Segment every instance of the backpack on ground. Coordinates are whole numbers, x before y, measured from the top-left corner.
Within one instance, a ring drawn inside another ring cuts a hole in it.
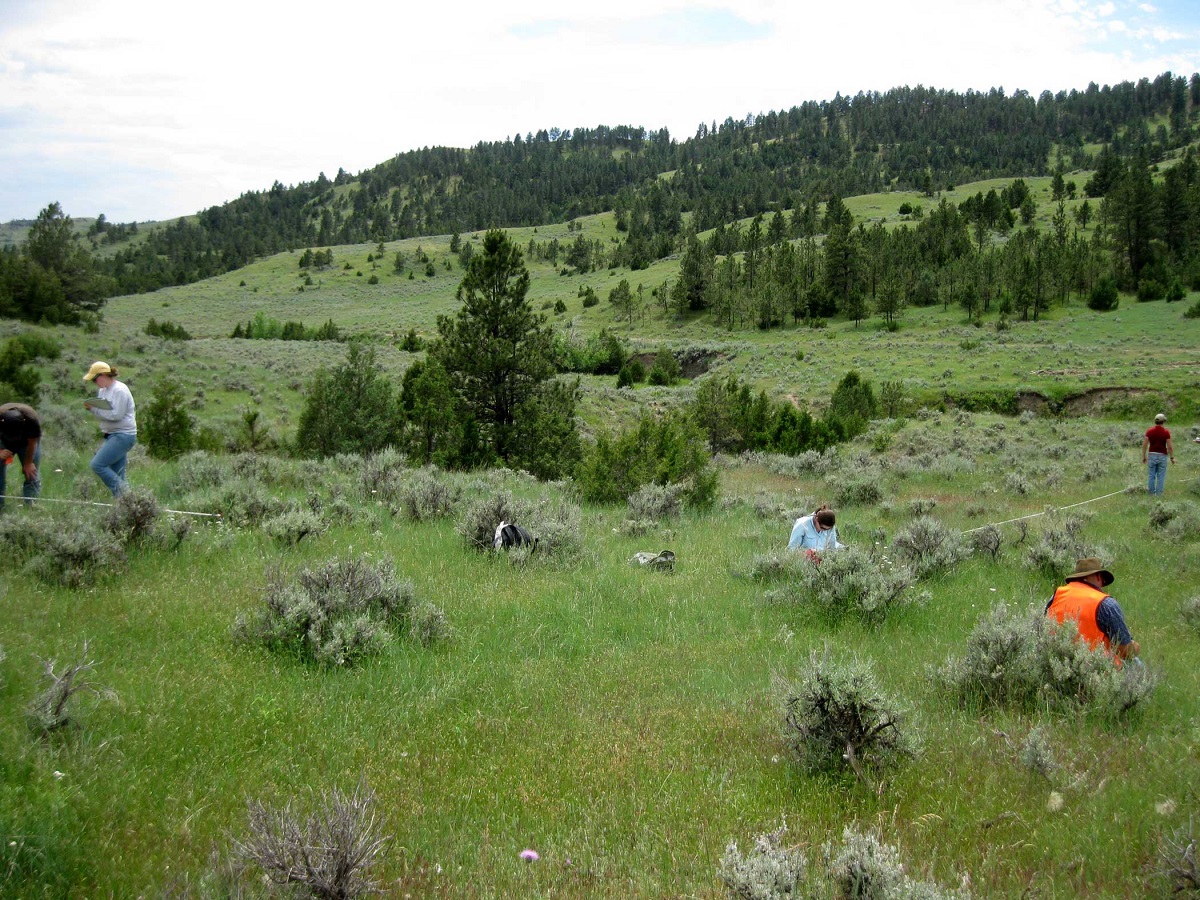
[[[509,523],[502,520],[496,528],[493,543],[494,549],[499,550],[525,546],[535,549],[538,541],[524,528],[513,523]]]

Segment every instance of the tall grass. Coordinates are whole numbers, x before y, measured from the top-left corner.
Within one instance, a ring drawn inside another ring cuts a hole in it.
[[[1148,662],[1163,678],[1143,717],[1127,725],[1056,719],[1045,726],[1067,771],[1051,786],[1021,762],[1024,737],[1038,721],[1028,713],[948,709],[931,688],[927,669],[960,652],[978,617],[1000,598],[1021,606],[1048,597],[1056,581],[1026,566],[1015,526],[1003,526],[999,557],[973,555],[926,582],[931,602],[876,625],[830,620],[764,601],[762,584],[737,576],[757,554],[785,544],[790,521],[759,516],[754,499],[767,483],[781,511],[793,496],[818,497],[829,475],[783,478],[744,462],[728,472],[728,505],[710,516],[684,515],[645,535],[623,534],[624,508],[584,508],[585,554],[570,565],[523,566],[466,548],[449,517],[417,522],[379,510],[283,548],[261,529],[198,521],[179,547],[130,545],[126,571],[75,591],[8,572],[0,615],[0,752],[4,893],[136,895],[166,887],[179,872],[202,873],[243,822],[248,798],[280,806],[310,791],[349,790],[363,778],[376,790],[381,832],[394,838],[375,871],[393,893],[508,896],[721,896],[718,865],[728,842],[772,829],[785,816],[795,839],[818,847],[855,822],[903,848],[915,876],[953,884],[967,871],[980,896],[1017,895],[1027,890],[1096,896],[1138,894],[1161,829],[1180,825],[1193,803],[1190,724],[1200,716],[1195,633],[1179,626],[1178,609],[1195,587],[1170,573],[1196,566],[1197,549],[1150,528],[1151,499],[1128,493],[1085,508],[1084,537],[1109,549],[1118,579],[1113,587]],[[1106,493],[1141,474],[1134,448],[1117,449],[1098,483],[1076,478],[1091,454],[1064,458],[1059,486],[1022,498],[997,489],[1011,462],[972,449],[996,423],[1031,456],[1062,432],[1082,447],[1094,446],[1114,426],[945,415],[903,426],[886,454],[877,454],[889,500],[842,511],[843,540],[867,544],[910,521],[910,499],[936,496],[938,520],[963,529]],[[392,560],[419,595],[444,608],[455,637],[429,648],[402,641],[354,671],[325,671],[234,642],[229,631],[238,614],[259,601],[272,564],[299,569],[348,552]],[[881,688],[910,707],[922,726],[923,754],[868,782],[800,772],[786,753],[771,677],[796,678],[813,650],[870,660]],[[92,676],[118,699],[91,707],[70,732],[32,739],[21,713],[38,691],[38,656],[66,656],[85,639],[97,664]],[[896,468],[921,441],[950,442],[958,432],[977,467],[972,475],[927,477]],[[671,578],[627,564],[634,551],[669,547],[678,555]],[[513,476],[490,476],[487,485],[536,498],[556,491]],[[281,502],[306,491],[284,466],[264,472]],[[167,506],[174,465],[141,462],[134,477],[161,485]],[[1101,852],[1112,864],[1079,868],[1072,861]],[[356,475],[348,473],[344,495],[360,503]],[[1166,797],[1179,805],[1170,816],[1155,811]],[[535,864],[517,857],[525,847],[538,850]],[[1048,810],[1049,790],[1059,791],[1061,806]],[[54,516],[41,507],[17,516]],[[857,466],[852,447],[837,454]]]

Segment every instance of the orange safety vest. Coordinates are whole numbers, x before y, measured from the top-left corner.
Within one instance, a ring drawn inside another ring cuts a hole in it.
[[[1075,621],[1080,635],[1093,649],[1102,645],[1107,652],[1112,652],[1109,639],[1098,626],[1096,614],[1099,605],[1109,595],[1082,581],[1069,581],[1064,586],[1057,588],[1046,614],[1061,623],[1071,620]]]

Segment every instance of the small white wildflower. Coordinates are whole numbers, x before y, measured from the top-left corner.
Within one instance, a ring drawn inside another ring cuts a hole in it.
[[[1062,794],[1057,791],[1052,791],[1049,796],[1046,806],[1047,811],[1052,812],[1058,812],[1064,807],[1064,800]]]
[[[65,777],[63,772],[56,770],[52,774],[56,780],[60,780]]]

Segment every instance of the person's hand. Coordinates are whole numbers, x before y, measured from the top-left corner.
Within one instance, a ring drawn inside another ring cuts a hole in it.
[[[37,479],[37,468],[35,463],[31,460],[24,464],[23,469],[26,479],[32,481]]]
[[[88,400],[84,400],[84,405],[85,409],[91,410],[93,408]]]
[[[5,449],[0,449],[0,460],[6,463],[13,459],[13,454],[11,450]]]

